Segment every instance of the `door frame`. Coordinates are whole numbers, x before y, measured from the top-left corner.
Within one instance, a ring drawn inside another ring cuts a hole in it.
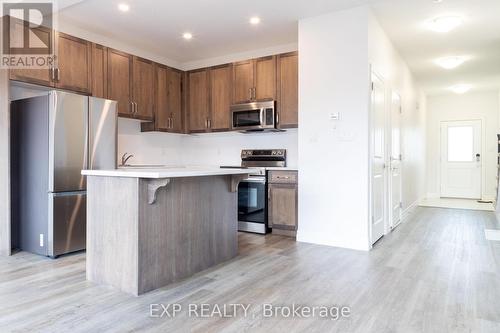
[[[485,168],[486,164],[484,163],[485,155],[486,132],[485,129],[485,121],[484,117],[473,117],[475,118],[467,119],[460,118],[458,119],[454,119],[438,120],[438,135],[439,139],[438,156],[438,170],[437,174],[438,184],[438,190],[437,197],[441,199],[442,173],[442,134],[441,132],[442,124],[448,122],[473,121],[480,121],[481,125],[481,136],[480,134],[481,142],[481,184],[480,199],[484,199],[485,179]]]
[[[373,80],[375,76],[384,86],[384,133],[384,165],[385,163],[384,172],[384,192],[383,205],[384,227],[384,232],[382,237],[388,234],[388,215],[387,213],[388,197],[387,161],[387,131],[388,127],[387,112],[387,99],[388,91],[385,80],[378,72],[374,70],[372,65],[370,65],[369,90],[368,99],[369,104],[368,113],[369,126],[368,145],[369,149],[368,156],[368,208],[368,244],[370,251],[374,245],[372,241],[373,197],[373,167],[372,163],[374,152],[372,139],[373,129],[372,105],[373,85]]]
[[[388,118],[389,123],[387,129],[387,135],[389,138],[387,145],[388,153],[389,170],[388,181],[388,210],[389,214],[388,219],[388,225],[389,231],[394,230],[402,221],[402,215],[403,209],[402,205],[403,199],[403,165],[402,124],[402,106],[403,108],[402,98],[401,94],[395,90],[391,90],[390,95],[390,106],[389,111],[390,115]],[[392,205],[393,193],[393,189],[392,164],[392,141],[393,117],[393,99],[396,95],[399,100],[400,109],[399,112],[400,148],[400,162],[399,160],[400,167],[399,171],[400,175],[400,183],[399,187],[400,195],[400,199],[399,220],[397,224],[393,224],[394,220]]]

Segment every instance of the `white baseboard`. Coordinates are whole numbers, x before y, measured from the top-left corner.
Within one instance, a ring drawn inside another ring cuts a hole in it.
[[[413,212],[418,206],[418,204],[420,201],[420,199],[418,199],[407,207],[407,208],[403,210],[401,217],[401,222],[405,222],[405,221]]]

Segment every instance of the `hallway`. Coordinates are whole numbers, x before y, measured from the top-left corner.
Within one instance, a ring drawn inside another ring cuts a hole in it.
[[[146,330],[151,331],[207,332],[226,331],[288,332],[293,331],[322,332],[498,332],[500,328],[500,243],[485,241],[484,228],[499,228],[492,212],[430,208],[417,208],[415,212],[392,233],[382,238],[372,252],[362,252],[296,242],[274,235],[263,237],[240,233],[240,255],[233,260],[178,283],[138,297],[134,297],[85,281],[85,255],[81,253],[64,257],[56,261],[22,252],[10,257],[0,258],[0,331],[79,332]],[[215,318],[191,318],[184,310],[174,318],[153,318],[149,316],[150,303],[180,303],[186,308],[189,303],[227,304],[232,303],[250,304],[249,316],[235,319]],[[277,305],[333,305],[350,307],[351,317],[336,321],[321,319],[285,319],[262,318],[260,307],[266,303]]]

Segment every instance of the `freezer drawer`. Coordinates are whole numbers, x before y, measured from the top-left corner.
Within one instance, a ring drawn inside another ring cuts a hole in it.
[[[88,169],[88,97],[75,94],[56,91],[50,92],[49,119],[49,192],[66,192],[84,190],[86,189],[86,181],[85,177],[81,175],[81,169]]]
[[[52,226],[49,225],[49,251],[48,255],[53,257],[67,253],[85,249],[86,245],[86,192],[72,193],[63,193],[49,194],[49,222],[52,215]]]

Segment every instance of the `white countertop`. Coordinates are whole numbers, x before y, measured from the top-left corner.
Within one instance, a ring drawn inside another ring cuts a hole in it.
[[[280,171],[298,171],[298,167],[266,167],[265,169],[268,170],[273,171],[275,170]]]
[[[231,169],[212,167],[203,167],[175,167],[153,168],[123,168],[108,170],[82,170],[81,174],[88,176],[126,177],[137,178],[169,178],[192,177],[207,176],[230,175],[249,174],[256,171],[252,169]]]

